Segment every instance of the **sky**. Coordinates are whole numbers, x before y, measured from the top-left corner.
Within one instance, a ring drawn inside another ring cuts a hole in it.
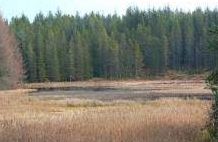
[[[75,15],[77,11],[78,11],[80,15],[85,15],[83,14],[89,13],[93,11],[98,12],[105,15],[110,14],[112,14],[116,12],[119,16],[125,14],[126,9],[131,6],[136,6],[143,10],[145,10],[151,8],[157,8],[155,9],[162,8],[168,6],[172,9],[182,9],[185,11],[192,11],[198,7],[200,7],[204,9],[207,7],[211,9],[218,8],[218,0],[0,0],[0,10],[4,18],[8,19],[9,20],[14,16],[19,16],[23,14],[24,14],[30,18],[30,20],[33,20],[36,14],[40,12],[44,14],[48,14],[48,11],[52,11],[54,14],[58,9],[62,11],[62,13],[67,14]]]

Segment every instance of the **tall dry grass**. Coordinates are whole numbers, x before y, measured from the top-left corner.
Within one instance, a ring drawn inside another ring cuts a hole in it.
[[[26,95],[21,91],[17,92],[6,92],[0,93],[0,142],[196,142],[203,142],[205,138],[202,137],[202,130],[204,127],[207,120],[207,115],[210,103],[204,101],[194,100],[164,99],[156,101],[152,101],[141,104],[136,102],[128,104],[128,103],[108,105],[104,105],[95,107],[83,107],[80,102],[79,106],[74,105],[73,107],[66,104],[55,102],[49,102],[32,99]]]

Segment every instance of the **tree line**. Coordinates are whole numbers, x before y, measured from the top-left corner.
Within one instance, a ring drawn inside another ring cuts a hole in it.
[[[148,10],[140,10],[136,7],[127,8],[126,15],[120,16],[116,14],[104,16],[98,13],[92,13],[81,16],[77,13],[75,16],[62,14],[60,10],[54,14],[50,12],[46,16],[41,13],[37,14],[32,23],[24,14],[20,17],[14,17],[9,24],[10,28],[14,32],[22,52],[23,60],[25,71],[25,80],[29,82],[58,81],[81,80],[89,79],[95,77],[111,79],[117,79],[143,77],[147,77],[166,74],[165,73],[170,70],[180,71],[188,73],[197,73],[215,68],[218,64],[218,54],[209,51],[207,47],[208,29],[218,24],[218,9],[211,10],[207,9],[203,10],[199,8],[192,12],[174,11],[167,7],[163,9],[156,10],[152,9]]]

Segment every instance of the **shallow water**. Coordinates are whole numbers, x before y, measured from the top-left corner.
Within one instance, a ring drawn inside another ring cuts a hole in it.
[[[187,90],[183,92],[180,90],[181,91],[169,90],[161,90],[156,88],[150,89],[130,89],[116,88],[118,89],[110,88],[105,88],[101,87],[103,88],[71,88],[60,90],[61,89],[44,90],[40,90],[36,92],[33,92],[28,95],[32,96],[36,96],[41,99],[46,100],[52,100],[73,99],[87,99],[104,101],[125,100],[138,101],[142,101],[153,100],[163,98],[170,98],[168,97],[174,98],[193,99],[210,100],[213,98],[210,92],[203,92],[195,93],[197,92],[192,92],[192,90],[188,91]]]

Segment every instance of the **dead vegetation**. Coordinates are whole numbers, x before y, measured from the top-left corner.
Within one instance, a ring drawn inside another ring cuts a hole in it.
[[[110,102],[105,102],[97,100],[74,99],[56,100],[43,100],[28,96],[26,91],[18,90],[20,91],[5,91],[0,93],[0,142],[66,142],[148,142],[204,142],[208,139],[208,135],[204,128],[208,118],[208,111],[211,105],[210,101],[171,99],[162,99],[154,101],[148,101],[144,102],[117,100]],[[140,82],[130,82],[129,85],[140,84]]]
[[[0,89],[4,89],[13,88],[17,87],[21,80],[22,80],[23,70],[22,61],[22,57],[18,48],[17,45],[14,35],[11,32],[6,22],[0,14]]]

